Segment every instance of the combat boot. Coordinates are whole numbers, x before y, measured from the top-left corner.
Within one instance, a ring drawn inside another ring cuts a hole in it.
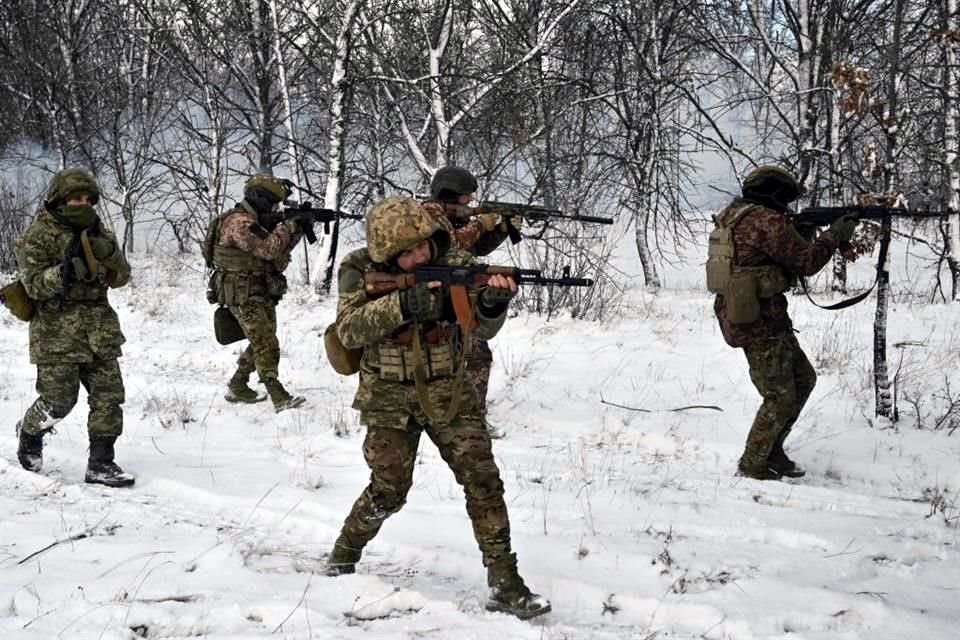
[[[802,466],[798,465],[786,455],[781,443],[775,444],[767,461],[767,466],[775,472],[787,477],[794,478],[802,477],[807,473]]]
[[[42,434],[40,435],[29,434],[21,428],[21,423],[18,421],[16,425],[19,441],[17,453],[18,460],[23,468],[32,472],[39,472],[42,468],[42,458],[43,438]]]
[[[739,460],[737,475],[760,480],[780,480],[783,475],[774,469],[767,463],[756,464],[749,461],[744,457]]]
[[[127,487],[133,485],[135,481],[134,476],[123,471],[114,461],[115,453],[113,448],[117,437],[98,437],[90,439],[90,449],[88,463],[85,476],[85,483],[105,485],[111,487]]]
[[[488,576],[489,594],[485,607],[487,611],[507,613],[523,620],[527,620],[552,611],[551,603],[544,597],[536,593],[532,593],[518,574],[515,554],[511,554],[499,559],[488,567]]]
[[[332,577],[355,573],[356,563],[361,559],[362,549],[349,544],[342,534],[338,538],[330,555],[327,560],[324,571],[327,576]]]
[[[293,396],[288,393],[278,379],[268,379],[263,382],[274,405],[275,412],[278,413],[287,409],[297,408],[305,403],[305,398],[302,396]]]
[[[257,403],[266,400],[266,394],[261,394],[252,389],[248,385],[249,375],[236,371],[228,383],[228,390],[224,397],[228,402],[237,403]]]

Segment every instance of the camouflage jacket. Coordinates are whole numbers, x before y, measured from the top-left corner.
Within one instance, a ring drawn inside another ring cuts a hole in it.
[[[223,247],[238,249],[266,262],[272,262],[277,271],[282,272],[289,264],[291,252],[303,234],[299,232],[291,232],[287,225],[280,223],[269,232],[260,226],[256,212],[246,201],[241,201],[238,205],[224,215],[220,224],[217,244]]]
[[[50,213],[43,208],[29,228],[16,240],[15,250],[20,280],[37,308],[29,327],[30,361],[35,364],[80,363],[119,357],[125,340],[117,315],[109,303],[107,289],[124,286],[130,279],[130,267],[118,245],[115,253],[100,262],[110,270],[104,281],[76,282],[64,295],[61,271],[61,265],[75,241],[75,230],[58,223]],[[98,234],[117,243],[115,235],[101,226]]]
[[[400,272],[398,268],[373,262],[367,250],[361,248],[346,255],[340,265],[338,277],[338,334],[345,348],[367,347],[411,327],[411,323],[404,320],[401,310],[399,292],[395,291],[378,298],[369,298],[365,291],[363,277],[366,271]],[[370,426],[405,427],[416,403],[414,385],[383,380],[366,358],[367,348],[360,370],[360,380],[353,407],[361,411],[361,422]],[[483,340],[491,338],[504,326],[506,310],[496,317],[488,318],[481,314],[473,296],[471,296],[477,325],[472,333]],[[428,393],[441,406],[446,406],[452,394],[453,377],[434,379],[427,383]],[[463,250],[451,249],[437,260],[435,264],[465,265],[474,263],[475,259]],[[476,411],[476,393],[465,380],[464,385],[468,399],[462,403],[462,412]],[[441,320],[437,324],[455,335],[461,344],[463,337],[456,322],[452,318]]]
[[[432,215],[451,236],[456,247],[477,256],[485,256],[491,253],[504,242],[508,236],[507,232],[498,227],[491,231],[486,231],[477,219],[471,219],[457,226],[448,218],[444,212],[442,204],[432,201],[426,201],[421,204],[426,211]]]
[[[784,214],[768,208],[758,207],[744,216],[733,230],[734,265],[748,267],[778,265],[790,276],[810,276],[822,270],[840,244],[834,233],[827,231],[811,242],[800,235]],[[725,341],[732,347],[744,347],[759,339],[776,336],[791,331],[793,327],[785,295],[781,293],[760,301],[760,318],[754,322],[746,324],[733,324],[727,320],[724,298],[721,294],[716,296],[714,308]],[[732,208],[742,206],[745,202],[737,197],[720,216]]]

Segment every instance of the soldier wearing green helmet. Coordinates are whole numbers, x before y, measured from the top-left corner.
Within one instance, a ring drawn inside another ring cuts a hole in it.
[[[36,388],[39,396],[16,425],[19,434],[18,459],[24,468],[38,473],[42,468],[43,437],[75,407],[81,383],[87,391],[89,408],[87,427],[90,447],[85,481],[114,487],[131,486],[135,480],[115,463],[115,443],[123,428],[124,385],[118,362],[125,339],[116,314],[108,301],[108,289],[124,286],[130,279],[130,267],[113,233],[102,225],[94,207],[100,199],[100,188],[93,176],[81,168],[68,168],[54,174],[43,205],[30,227],[16,239],[15,250],[20,280],[34,307],[29,329],[30,358],[37,368]]]
[[[798,232],[788,217],[790,204],[800,197],[802,189],[794,175],[781,167],[763,164],[744,176],[741,195],[714,217],[716,227],[710,234],[707,267],[707,288],[716,295],[714,308],[724,339],[730,346],[744,349],[751,380],[763,399],[747,437],[745,448],[738,464],[738,474],[764,481],[803,476],[806,472],[786,455],[784,443],[815,385],[816,374],[795,336],[784,293],[794,285],[798,276],[810,276],[822,269],[838,249],[852,237],[857,221],[849,218],[840,218],[826,231],[814,239]]]
[[[471,202],[478,187],[477,179],[470,171],[457,166],[446,166],[437,170],[430,183],[430,199],[421,204],[450,234],[456,246],[476,256],[486,256],[500,246],[508,236],[506,224],[495,213],[483,213],[466,220],[461,219],[451,220],[444,213],[443,203],[465,205]],[[502,429],[490,423],[487,417],[487,398],[493,358],[492,352],[487,341],[475,336],[468,362],[467,374],[478,390],[482,417],[492,438],[501,438],[505,435]],[[518,218],[512,222],[518,229],[521,222]]]
[[[267,398],[249,387],[250,374],[256,371],[272,402],[276,412],[301,406],[305,401],[304,397],[291,395],[279,380],[280,349],[277,334],[276,306],[286,292],[287,282],[284,272],[290,261],[292,251],[302,236],[298,222],[290,220],[284,222],[278,212],[281,203],[290,196],[291,183],[267,173],[259,173],[249,177],[244,186],[244,199],[212,221],[204,241],[204,256],[212,272],[208,289],[208,300],[221,306],[214,318],[221,343],[247,338],[248,344],[237,360],[237,367],[227,386],[226,401],[238,403],[257,403]],[[233,337],[221,340],[219,331],[225,323],[235,328]]]

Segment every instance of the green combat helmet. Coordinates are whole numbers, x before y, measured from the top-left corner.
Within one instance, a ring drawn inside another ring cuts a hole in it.
[[[244,186],[244,195],[248,196],[256,192],[260,188],[275,197],[277,202],[280,202],[287,199],[291,193],[290,184],[288,180],[281,179],[267,173],[257,173],[249,178]]]
[[[95,178],[85,170],[78,168],[68,168],[57,172],[52,179],[46,195],[46,203],[49,208],[54,209],[63,204],[73,195],[80,193],[90,194],[91,204],[96,205],[101,193]]]
[[[431,199],[441,201],[459,196],[476,192],[478,185],[476,178],[467,170],[456,166],[449,166],[438,169],[431,182],[430,189]]]
[[[788,205],[799,198],[802,193],[801,186],[793,174],[779,167],[771,165],[761,165],[747,174],[743,180],[742,191],[744,198],[770,207],[779,211],[786,211]]]
[[[385,263],[424,240],[431,239],[436,245],[437,254],[445,253],[450,243],[450,237],[437,220],[432,216],[413,198],[401,196],[392,196],[379,201],[368,213],[366,219],[366,235],[368,252],[374,262]]]

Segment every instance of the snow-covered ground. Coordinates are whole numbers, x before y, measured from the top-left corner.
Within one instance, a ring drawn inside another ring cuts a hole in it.
[[[624,316],[605,324],[513,317],[495,342],[491,419],[509,434],[493,444],[504,480],[521,571],[533,588],[552,600],[554,612],[530,622],[484,611],[485,576],[457,484],[426,437],[407,506],[387,521],[354,575],[328,579],[319,570],[343,519],[368,478],[360,449],[363,432],[350,405],[357,380],[336,375],[323,358],[320,333],[333,316],[333,301],[321,302],[299,284],[281,305],[282,380],[310,401],[304,408],[275,415],[268,404],[235,407],[221,399],[237,350],[216,345],[198,264],[136,257],[134,284],[112,295],[128,339],[122,363],[127,389],[124,436],[118,444],[118,461],[139,478],[132,491],[84,485],[86,397],[46,442],[44,474],[27,473],[16,462],[14,424],[33,399],[34,368],[28,363],[26,326],[0,314],[0,639],[167,638],[586,639],[641,638],[954,639],[960,618],[960,433],[933,426],[959,394],[960,306],[895,304],[890,319],[890,362],[897,369],[900,421],[894,427],[873,419],[871,368],[873,301],[836,314],[819,310],[800,297],[791,300],[801,343],[820,372],[820,381],[786,448],[810,473],[800,480],[762,483],[732,475],[758,401],[741,352],[726,348],[714,323],[709,295],[694,290],[628,291]],[[696,403],[723,409],[669,410]]]

